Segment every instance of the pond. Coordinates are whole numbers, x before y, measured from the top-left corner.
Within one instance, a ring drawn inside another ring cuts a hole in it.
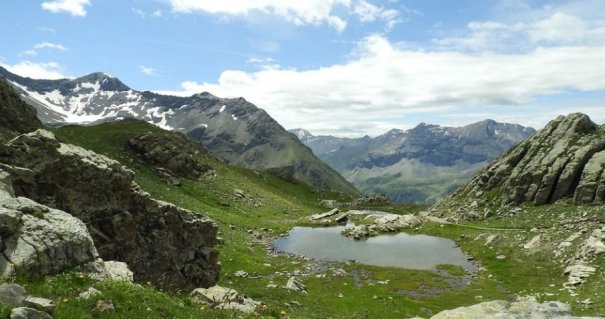
[[[474,264],[468,261],[467,257],[453,241],[445,238],[423,235],[414,235],[403,233],[383,235],[372,237],[366,240],[356,241],[341,235],[342,230],[352,225],[346,226],[324,227],[294,227],[287,236],[278,238],[274,242],[274,249],[279,252],[285,252],[310,258],[327,261],[355,261],[363,264],[379,266],[429,270],[435,270],[437,264],[451,264],[460,266],[471,273],[477,269]]]

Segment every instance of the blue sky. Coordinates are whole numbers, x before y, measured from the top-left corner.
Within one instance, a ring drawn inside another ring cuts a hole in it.
[[[6,36],[0,47],[0,65],[22,75],[37,78],[77,77],[96,71],[102,71],[117,77],[134,89],[184,95],[205,91],[224,97],[242,96],[266,110],[287,128],[304,127],[315,133],[345,136],[376,135],[393,128],[410,128],[421,122],[449,125],[461,125],[488,118],[540,127],[556,115],[579,111],[587,113],[598,123],[605,121],[605,0],[540,1],[506,0],[481,1],[417,0],[48,0],[44,1],[0,1],[0,31]]]

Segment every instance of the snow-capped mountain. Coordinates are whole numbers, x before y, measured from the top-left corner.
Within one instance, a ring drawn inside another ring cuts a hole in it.
[[[461,127],[444,127],[422,123],[410,130],[393,129],[373,139],[367,136],[360,138],[341,138],[330,136],[314,136],[310,133],[298,134],[304,131],[300,129],[289,131],[298,135],[303,143],[311,148],[318,157],[338,171],[364,193],[378,192],[387,194],[394,200],[401,202],[432,202],[455,189],[491,161],[513,146],[535,133],[533,129],[513,124],[499,123],[492,120],[486,120]]]
[[[47,125],[87,124],[131,118],[139,119],[156,125],[164,129],[178,131],[186,134],[201,143],[219,158],[231,164],[242,165],[251,169],[269,169],[302,181],[319,188],[341,191],[347,193],[357,193],[356,189],[341,176],[315,157],[296,137],[289,133],[263,110],[241,98],[230,99],[220,98],[206,92],[187,97],[168,96],[147,91],[143,92],[131,89],[116,78],[104,73],[93,73],[76,79],[46,80],[38,80],[21,77],[0,67],[0,76],[5,78],[14,86],[25,101],[36,108],[40,120]]]

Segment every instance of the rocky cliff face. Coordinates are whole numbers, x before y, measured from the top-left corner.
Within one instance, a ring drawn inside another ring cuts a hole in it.
[[[432,202],[455,189],[480,169],[507,150],[532,134],[535,130],[518,125],[495,122],[491,119],[460,127],[444,127],[422,123],[410,130],[405,131],[394,129],[375,138],[366,137],[360,138],[340,138],[329,136],[314,136],[304,130],[295,130],[291,131],[321,159],[339,172],[364,193],[385,193],[395,201],[423,203]]]
[[[174,135],[148,132],[131,139],[127,143],[129,148],[136,152],[142,159],[150,165],[155,167],[159,167],[168,171],[172,176],[193,179],[199,179],[203,174],[211,169],[208,165],[196,159],[196,155],[212,156],[202,146],[183,136],[178,137]]]
[[[575,113],[567,116],[561,116],[552,121],[544,128],[530,138],[509,151],[478,174],[463,188],[443,204],[474,201],[480,205],[486,203],[501,205],[516,205],[528,202],[538,205],[551,203],[563,198],[571,198],[575,204],[605,203],[605,127],[593,123],[588,116],[580,113]]]
[[[16,197],[13,191],[10,175],[0,168],[0,276],[7,275],[12,275],[18,272],[34,274],[53,274],[95,261],[99,256],[85,224],[80,220],[62,211],[45,206],[23,197]]]
[[[13,135],[12,133],[24,133],[32,131],[42,127],[42,124],[36,115],[36,110],[21,100],[18,94],[16,94],[8,82],[4,79],[0,77],[0,126],[4,131],[5,139]],[[0,131],[0,141],[2,138],[2,131]]]
[[[69,144],[59,143],[52,133],[42,130],[21,135],[0,147],[0,163],[5,163],[2,168],[10,174],[15,195],[29,198],[49,207],[67,212],[86,224],[100,256],[106,260],[117,260],[126,262],[135,274],[135,280],[142,282],[149,281],[166,289],[205,287],[211,286],[217,281],[219,271],[218,254],[215,248],[217,227],[212,221],[198,214],[153,199],[133,182],[134,173],[111,159]]]
[[[290,134],[264,111],[242,98],[230,99],[220,98],[206,92],[188,97],[167,96],[150,92],[141,92],[131,89],[115,78],[103,73],[95,73],[72,80],[35,80],[18,76],[0,67],[0,77],[6,78],[19,92],[24,100],[35,107],[42,122],[53,125],[76,124],[88,124],[132,118],[142,120],[156,125],[164,129],[185,133],[203,145],[216,156],[225,162],[256,170],[275,169],[293,169],[295,178],[317,188],[323,188],[357,195],[357,190],[340,175],[315,157],[313,153]]]

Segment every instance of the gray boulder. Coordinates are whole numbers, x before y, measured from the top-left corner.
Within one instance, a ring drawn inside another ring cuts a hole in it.
[[[102,259],[126,262],[134,273],[135,280],[139,282],[152,281],[155,285],[168,289],[176,289],[211,286],[217,281],[219,272],[218,253],[215,249],[217,228],[213,221],[199,214],[179,208],[171,204],[154,200],[133,181],[134,173],[117,162],[99,154],[68,144],[60,143],[52,133],[42,130],[17,137],[0,147],[0,161],[9,165],[12,178],[12,187],[16,195],[30,198],[50,207],[63,210],[85,222]]]
[[[16,284],[10,284],[4,283],[0,285],[0,305],[18,306],[22,305],[27,296],[27,293],[24,287]]]
[[[55,309],[56,307],[55,303],[51,300],[43,298],[37,297],[28,296],[23,302],[24,306],[48,313],[52,313]]]
[[[52,319],[52,316],[47,313],[32,308],[24,307],[20,307],[18,308],[12,309],[10,316],[10,319]]]
[[[513,302],[501,301],[490,301],[467,307],[461,307],[456,309],[443,311],[430,318],[433,319],[481,319],[488,318],[511,319],[541,319],[545,318],[554,319],[577,319],[584,318],[588,319],[590,317],[575,317],[571,315],[571,311],[569,306],[560,302],[556,301],[541,303],[537,302],[535,298],[529,297],[525,297]]]

